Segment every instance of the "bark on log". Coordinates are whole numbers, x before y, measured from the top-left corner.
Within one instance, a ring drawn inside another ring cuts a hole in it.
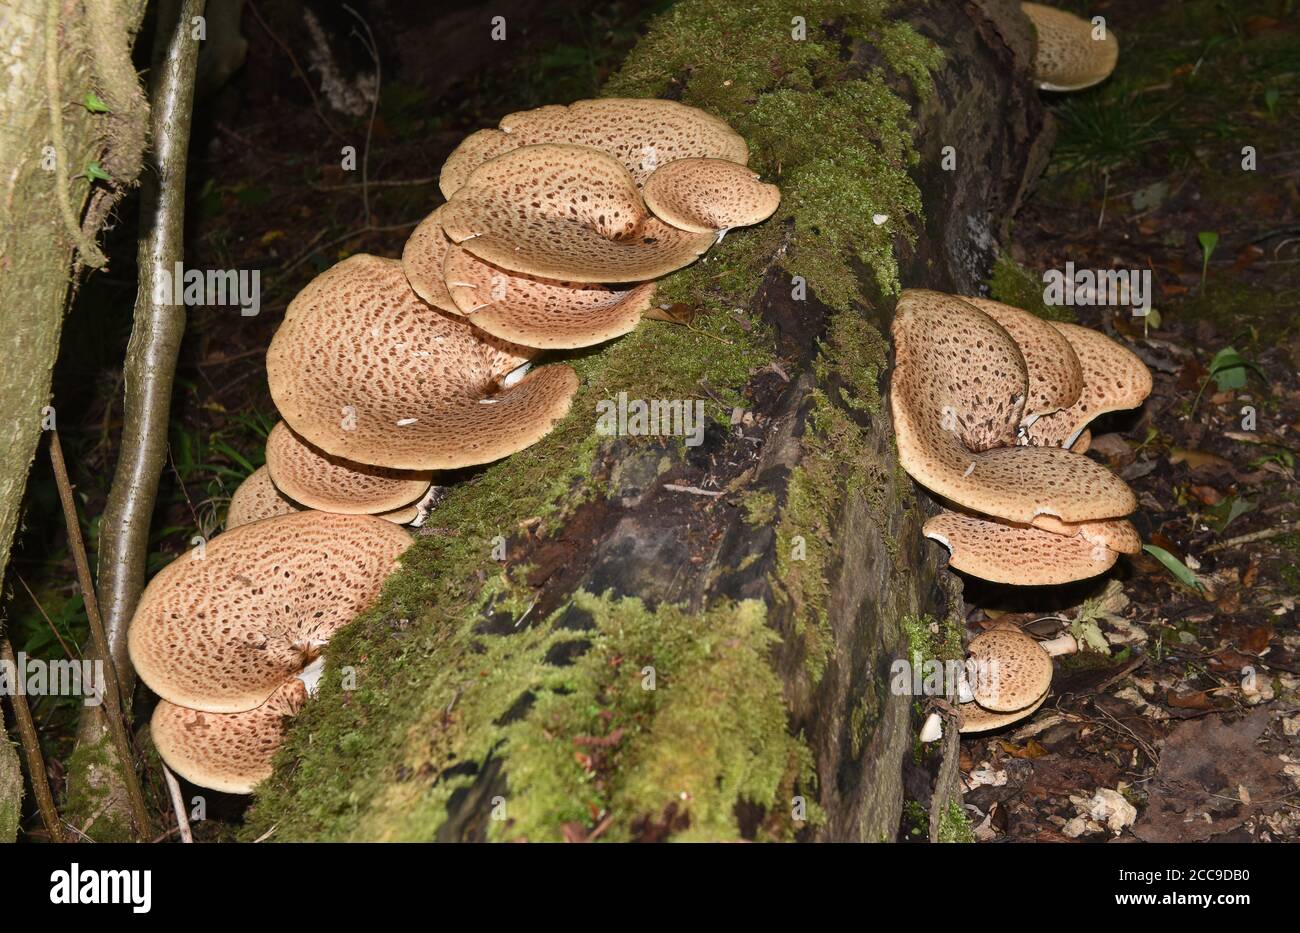
[[[144,0],[96,1],[95,9],[113,6],[112,30],[93,33],[79,5],[36,0],[16,0],[0,7],[0,69],[6,77],[0,92],[0,305],[4,310],[4,327],[0,329],[0,457],[0,574],[7,567],[29,470],[43,427],[74,259],[76,241],[94,253],[93,241],[110,206],[137,174],[142,139],[137,128],[145,117],[126,93],[116,93],[126,83],[116,66],[133,41],[144,11]],[[113,173],[114,185],[93,188],[86,168],[97,162]],[[92,90],[119,109],[97,114],[84,104]],[[58,89],[54,105],[62,130],[54,133],[49,85]],[[47,42],[52,27],[57,30],[52,47]],[[6,796],[0,787],[0,808]],[[124,78],[136,80],[132,70]]]
[[[806,301],[777,260],[791,244],[788,230],[774,250],[748,316],[770,324],[779,363],[751,376],[748,415],[732,432],[711,425],[700,448],[619,440],[602,447],[591,469],[609,488],[606,497],[563,505],[566,522],[539,539],[514,532],[510,564],[527,566],[537,599],[522,616],[487,613],[475,626],[469,649],[492,656],[489,640],[531,638],[526,621],[559,616],[546,664],[564,670],[610,639],[596,603],[575,598],[579,592],[636,598],[648,609],[673,605],[699,621],[698,639],[721,638],[703,653],[714,681],[708,702],[726,707],[751,702],[745,684],[770,672],[785,709],[785,736],[808,751],[806,768],[795,762],[761,806],[741,795],[731,815],[743,836],[789,836],[789,814],[802,807],[818,815],[792,829],[798,839],[869,840],[896,839],[905,795],[929,804],[934,776],[908,777],[914,735],[913,698],[890,692],[890,663],[908,655],[908,624],[960,612],[960,591],[919,531],[928,506],[897,465],[886,397],[863,403],[886,385],[885,348],[857,345],[887,331],[894,298],[881,294],[868,270],[860,269],[859,286],[874,299],[840,314],[817,299],[814,279]],[[537,766],[519,760],[528,740],[562,745],[549,766],[562,770],[577,756],[594,784],[611,780],[604,769],[632,769],[640,786],[658,781],[664,808],[639,814],[584,812],[540,835],[596,838],[617,818],[620,838],[662,839],[721,825],[688,793],[675,791],[698,777],[690,760],[628,762],[627,734],[569,735],[536,709],[546,675],[531,675],[493,725],[540,717],[539,730],[484,744],[462,761],[438,751],[439,738],[419,744],[424,766],[404,759],[356,765],[356,791],[341,804],[368,812],[330,823],[331,793],[312,778],[349,751],[336,733],[365,729],[363,699],[325,691],[296,728],[306,737],[289,748],[294,763],[277,774],[250,815],[249,834],[280,824],[279,837],[507,839],[521,787],[538,788]],[[923,199],[925,223],[914,245],[895,241],[904,285],[975,292],[991,267],[999,232],[1038,164],[1044,117],[1027,75],[1033,41],[1016,3],[1004,0],[961,3],[925,4],[904,17],[945,51],[929,97],[921,102],[911,82],[897,79],[896,90],[914,106],[919,161],[913,173]],[[729,607],[757,605],[775,636],[762,668],[731,679],[731,647],[743,640]],[[465,681],[437,721],[423,720],[417,728],[441,737],[455,733],[473,683]],[[948,758],[931,811],[934,837],[954,787],[955,730],[949,727]],[[426,820],[416,808],[432,793],[426,787],[458,781],[443,811]],[[367,664],[366,653],[346,639],[331,654],[331,666]],[[405,679],[374,687],[387,697],[434,686]],[[749,752],[773,739],[756,726],[737,742]],[[582,671],[550,694],[581,692]],[[854,59],[871,68],[874,49],[855,47]],[[701,734],[700,755],[720,743],[726,738]],[[944,146],[955,146],[956,171],[944,168]],[[698,727],[690,717],[670,721],[680,731]],[[438,651],[436,634],[424,643],[429,654]],[[816,559],[799,565],[798,547]],[[645,725],[631,716],[627,732]]]

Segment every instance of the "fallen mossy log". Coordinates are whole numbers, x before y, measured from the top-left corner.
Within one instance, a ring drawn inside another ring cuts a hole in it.
[[[1033,38],[1015,3],[998,0],[891,10],[883,3],[814,2],[795,19],[779,4],[684,0],[659,19],[608,86],[610,95],[672,97],[719,114],[749,140],[752,166],[783,189],[782,208],[764,226],[731,233],[704,260],[663,280],[657,300],[678,323],[651,321],[606,346],[563,354],[583,381],[569,416],[543,441],[496,464],[459,473],[377,606],[332,640],[320,695],[297,719],[274,776],[260,787],[243,833],[280,839],[895,839],[907,797],[930,810],[931,838],[953,838],[954,730],[939,768],[913,766],[916,698],[890,693],[890,663],[913,652],[942,657],[961,651],[949,619],[959,592],[919,533],[926,507],[898,465],[883,397],[889,315],[899,283],[972,292],[991,266],[999,230],[1039,163],[1042,114],[1028,77]],[[655,437],[638,430],[654,402],[674,420]]]

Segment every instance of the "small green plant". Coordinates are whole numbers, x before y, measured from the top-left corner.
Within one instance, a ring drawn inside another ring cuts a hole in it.
[[[1180,582],[1199,593],[1203,592],[1203,586],[1186,564],[1174,555],[1159,546],[1144,543],[1143,550],[1150,554],[1164,566]]]
[[[1217,232],[1204,231],[1197,234],[1197,239],[1203,254],[1202,274],[1200,288],[1200,292],[1204,294],[1209,262],[1220,237]]]
[[[1209,368],[1209,374],[1203,382],[1193,402],[1190,413],[1194,414],[1201,398],[1210,381],[1214,381],[1219,392],[1243,388],[1246,385],[1249,371],[1253,371],[1267,383],[1267,377],[1259,367],[1244,357],[1233,346],[1222,348],[1212,359]]]
[[[1265,106],[1270,119],[1276,120],[1278,116],[1278,106],[1280,99],[1280,91],[1275,88],[1270,88],[1265,92],[1264,99]]]

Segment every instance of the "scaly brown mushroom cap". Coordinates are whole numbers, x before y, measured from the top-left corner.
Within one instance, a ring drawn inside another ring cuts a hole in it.
[[[264,466],[258,468],[242,482],[233,494],[228,509],[225,527],[226,531],[263,519],[293,513],[301,510],[299,506],[277,489],[272,481],[268,469]]]
[[[651,99],[605,98],[579,101],[569,106],[552,105],[508,115],[500,121],[500,129],[481,130],[467,137],[448,158],[442,170],[439,182],[443,195],[449,200],[464,184],[473,171],[488,160],[519,147],[545,143],[570,143],[593,147],[614,156],[626,167],[639,187],[657,167],[682,158],[717,158],[744,164],[748,158],[747,143],[723,121],[699,109],[673,101]]]
[[[441,310],[453,313],[460,313],[447,288],[443,278],[443,265],[451,244],[442,228],[441,217],[444,205],[436,209],[418,225],[406,242],[402,255],[402,268],[412,289],[425,301]]]
[[[975,702],[985,709],[995,712],[1010,712],[1030,706],[1050,688],[1053,670],[1051,657],[1034,639],[1015,629],[994,629],[982,633],[971,639],[968,648],[968,656],[974,667],[974,681],[971,685]]]
[[[129,653],[138,675],[155,693],[177,705],[214,712],[241,712],[260,706],[278,686],[303,668],[335,631],[369,606],[413,539],[399,527],[376,517],[307,511],[242,525],[169,563],[146,587],[127,633]]]
[[[215,713],[189,709],[162,699],[154,710],[150,726],[153,742],[163,760],[173,771],[194,784],[224,793],[250,794],[258,783],[271,775],[273,756],[283,742],[288,723],[306,701],[307,689],[301,680],[293,678],[279,688],[261,705],[251,710],[235,713]]]
[[[1151,372],[1136,354],[1104,334],[1086,327],[1063,323],[1054,325],[1070,343],[1081,363],[1084,380],[1083,390],[1078,401],[1067,409],[1039,418],[1026,431],[1028,443],[1037,446],[1072,447],[1087,424],[1099,416],[1108,412],[1140,407],[1152,390]]]
[[[330,455],[301,438],[284,422],[278,422],[269,434],[266,445],[266,462],[272,481],[281,492],[307,507],[342,514],[377,514],[408,506],[425,494],[432,480],[432,471],[409,471],[366,465]]]
[[[1074,524],[1067,524],[1051,516],[1043,515],[1034,519],[1032,526],[1058,535],[1079,536],[1089,543],[1123,554],[1138,554],[1141,550],[1141,540],[1136,530],[1128,520],[1120,519]]]
[[[1043,695],[1030,705],[1022,709],[1010,712],[996,712],[984,709],[974,702],[961,703],[957,708],[961,716],[960,734],[977,733],[994,730],[1029,717],[1041,707],[1047,698],[1049,691],[1044,691]]]
[[[469,316],[476,327],[500,339],[540,349],[563,349],[590,346],[633,331],[653,299],[656,284],[647,282],[626,290],[612,290],[597,284],[562,282],[507,272],[479,259],[459,246],[452,246],[446,257],[444,276],[459,313]]]
[[[689,158],[676,160],[658,168],[644,183],[643,194],[647,207],[657,216],[676,228],[692,232],[713,233],[759,223],[771,216],[779,206],[781,194],[777,186],[758,182],[759,175],[740,163],[718,159]]]
[[[1022,414],[1027,382],[1022,356],[1007,333],[992,318],[962,300],[934,292],[905,289],[897,305],[893,328],[895,363],[891,383],[891,407],[900,463],[918,483],[959,505],[987,515],[1027,524],[1040,514],[1054,515],[1070,523],[1127,515],[1136,508],[1136,498],[1122,480],[1089,459],[1060,449],[992,446],[1012,443]]]
[[[1021,9],[1034,25],[1037,35],[1037,47],[1034,68],[1034,77],[1040,89],[1051,91],[1076,91],[1098,84],[1111,74],[1117,64],[1119,45],[1114,33],[1107,26],[1104,39],[1093,38],[1093,23],[1065,11],[1036,3],[1022,2]]]
[[[522,147],[479,166],[443,209],[442,226],[449,238],[479,258],[511,272],[570,282],[644,282],[690,264],[712,245],[714,236],[679,230],[650,215],[630,174],[616,158],[591,147],[562,144],[545,144]]]
[[[1047,321],[1019,308],[989,299],[964,296],[965,301],[992,317],[1011,337],[1024,357],[1028,375],[1028,398],[1025,406],[1023,424],[1029,425],[1040,416],[1071,406],[1079,400],[1085,382],[1080,362],[1068,339]]]
[[[951,552],[949,563],[952,568],[992,582],[1017,585],[1057,585],[1088,578],[1107,571],[1117,560],[1116,552],[1077,533],[1070,536],[1026,525],[1004,523],[955,512],[946,511],[926,520],[922,534],[946,546]]]
[[[577,387],[576,373],[565,365],[543,366],[504,390],[500,381],[537,351],[509,344],[478,331],[467,320],[432,309],[413,293],[398,262],[361,254],[348,258],[316,278],[293,301],[267,352],[268,381],[273,399],[284,420],[306,440],[330,454],[354,461],[405,470],[452,469],[499,459],[539,441],[566,414]]]

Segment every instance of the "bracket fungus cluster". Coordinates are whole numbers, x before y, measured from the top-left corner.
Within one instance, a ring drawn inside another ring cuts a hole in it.
[[[127,632],[130,658],[142,681],[161,698],[151,721],[152,738],[163,761],[194,784],[234,793],[247,793],[270,773],[272,756],[283,738],[286,719],[297,712],[312,685],[320,653],[332,634],[375,601],[381,586],[413,539],[398,525],[370,515],[344,515],[308,510],[253,521],[230,529],[169,564],[147,585]]]
[[[412,538],[398,525],[421,521],[435,493],[434,473],[498,461],[539,441],[567,414],[579,384],[576,372],[566,364],[534,365],[543,351],[587,347],[629,333],[652,306],[657,278],[693,262],[732,227],[760,223],[776,211],[781,193],[747,168],[747,143],[723,122],[703,111],[667,100],[604,99],[520,112],[466,138],[445,163],[439,184],[447,200],[414,229],[399,260],[357,253],[318,275],[292,300],[265,356],[269,389],[282,419],[267,436],[265,464],[234,491],[224,533],[167,566],[148,586],[130,625],[128,649],[141,679],[161,698],[150,726],[163,761],[192,783],[245,794],[270,773],[272,755],[319,676],[321,650],[333,633],[370,605]]]
[[[653,304],[654,280],[694,262],[731,228],[759,223],[775,213],[781,193],[746,167],[748,146],[728,125],[703,111],[671,101],[611,98],[543,107],[503,117],[498,128],[481,130],[467,137],[447,159],[439,179],[446,201],[420,224],[406,244],[401,262],[412,289],[425,301],[497,339],[540,350],[581,348],[629,333]]]
[[[1104,21],[1094,23],[1062,10],[1038,3],[1022,2],[1021,9],[1033,24],[1037,38],[1034,77],[1039,88],[1046,91],[1061,92],[1075,91],[1094,86],[1107,78],[1115,68],[1119,52],[1118,41]]]
[[[953,568],[993,582],[1023,585],[1054,585],[1092,577],[1111,568],[1121,553],[1136,553],[1142,545],[1132,525],[1124,518],[1137,508],[1136,497],[1120,478],[1074,449],[1088,422],[1101,413],[1140,405],[1152,388],[1150,372],[1133,353],[1106,336],[1079,326],[1049,323],[1025,311],[993,301],[912,289],[901,294],[894,321],[895,364],[891,384],[891,404],[900,462],[912,478],[944,500],[947,509],[926,522],[923,533],[948,547]]]

